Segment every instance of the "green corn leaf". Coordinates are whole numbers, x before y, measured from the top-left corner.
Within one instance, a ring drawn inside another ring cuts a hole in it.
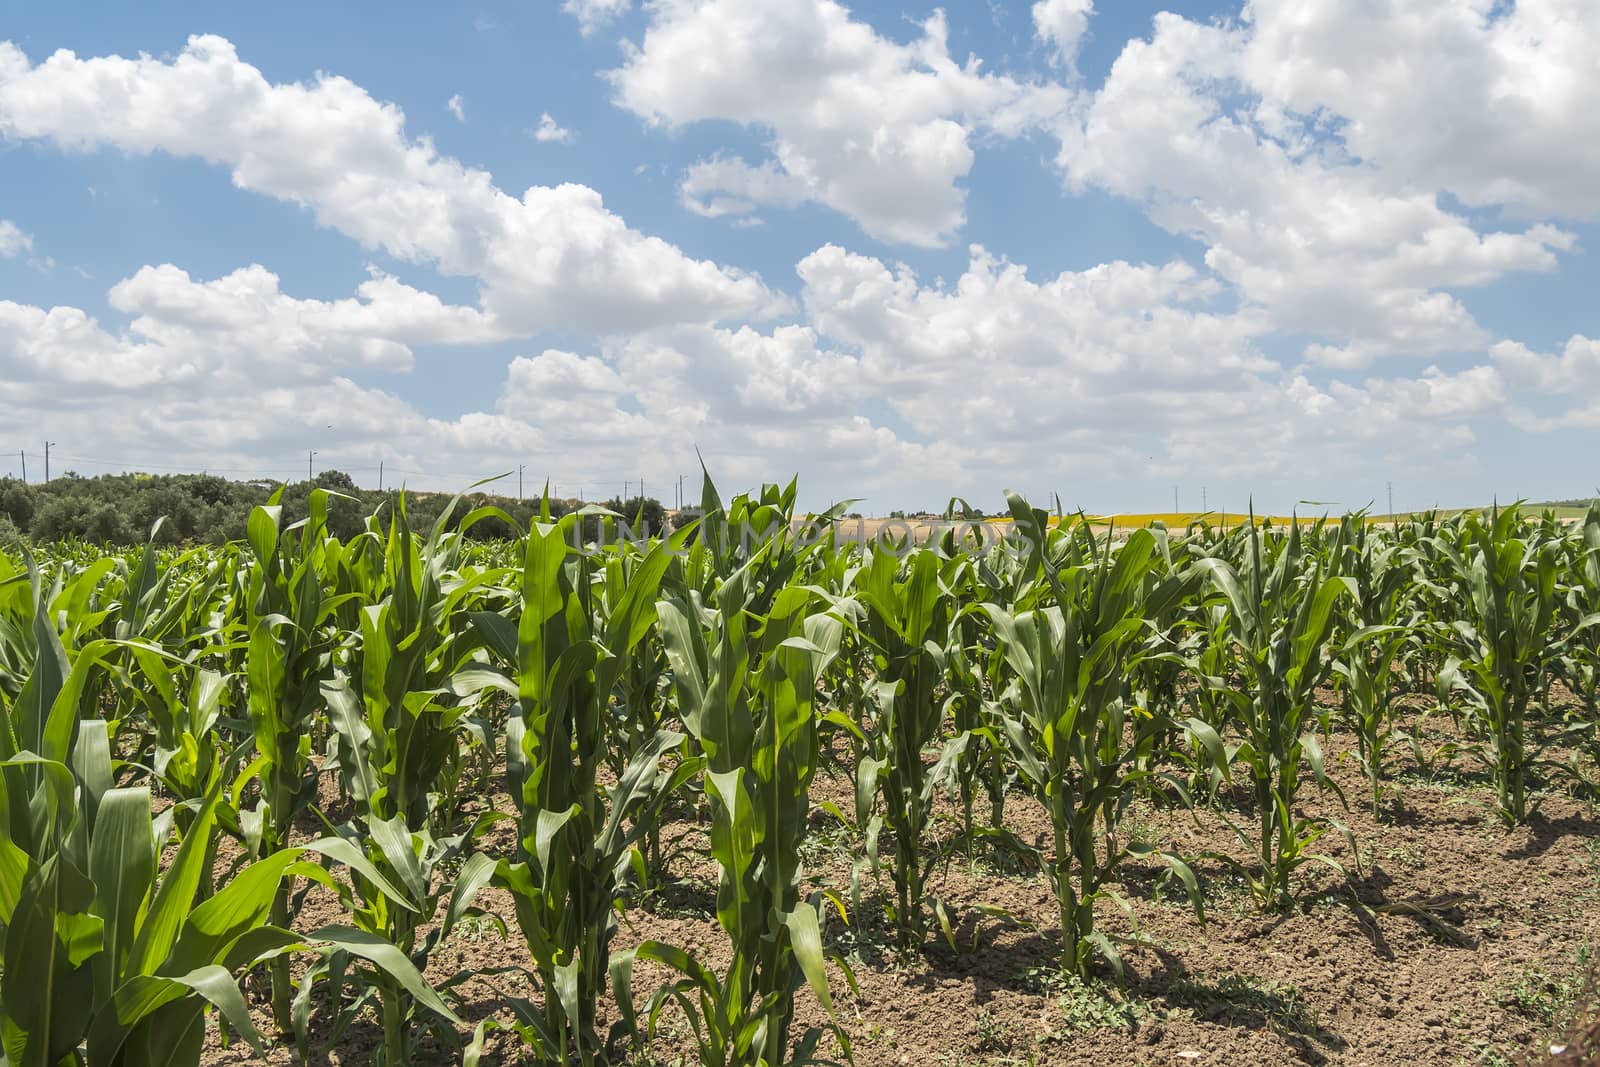
[[[403,989],[419,1003],[455,1026],[464,1025],[423,978],[403,952],[387,941],[373,934],[345,925],[334,924],[319,928],[306,935],[307,942],[319,942],[366,960],[398,982]]]

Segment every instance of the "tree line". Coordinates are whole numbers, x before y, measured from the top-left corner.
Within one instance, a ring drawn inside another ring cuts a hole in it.
[[[12,546],[25,541],[50,542],[74,539],[99,544],[125,545],[146,543],[158,519],[165,519],[155,537],[162,544],[219,544],[244,538],[248,514],[281,487],[285,522],[293,522],[305,517],[312,488],[332,490],[327,532],[344,540],[365,529],[367,518],[398,498],[400,492],[360,489],[347,473],[330,468],[310,480],[284,484],[271,481],[233,481],[216,475],[123,473],[84,477],[70,472],[41,485],[10,478],[0,479],[0,545]],[[493,493],[464,493],[451,523],[477,507],[498,506],[524,531],[540,509],[538,497],[522,500]],[[601,505],[625,517],[631,526],[659,533],[666,520],[665,510],[655,498],[605,500]],[[451,493],[405,492],[405,506],[411,528],[429,529],[450,504]],[[515,537],[518,531],[502,518],[490,516],[471,527],[468,537],[483,540]],[[551,500],[551,513],[557,517],[583,505],[577,500]],[[598,519],[588,519],[584,527],[591,537],[598,531]]]

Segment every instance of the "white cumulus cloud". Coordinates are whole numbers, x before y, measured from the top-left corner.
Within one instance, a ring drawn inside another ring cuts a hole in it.
[[[1082,41],[1087,32],[1090,18],[1094,12],[1093,0],[1037,0],[1031,10],[1036,36],[1051,48],[1054,61],[1063,66],[1070,67],[1074,65]]]
[[[403,113],[344,78],[325,74],[312,83],[271,84],[221,37],[197,36],[171,61],[110,56],[84,59],[62,50],[33,66],[14,45],[0,42],[0,136],[13,140],[48,140],[72,151],[110,145],[127,151],[197,157],[229,168],[236,186],[309,207],[319,222],[404,260],[429,263],[445,273],[479,278],[485,311],[530,331],[543,328],[610,330],[780,311],[784,302],[750,274],[687,256],[668,242],[640,233],[606,208],[599,193],[583,185],[531,186],[517,198],[497,188],[489,174],[437,153],[429,142],[407,137]]]
[[[560,126],[549,112],[542,112],[538,126],[533,131],[534,138],[541,143],[569,143],[574,139],[571,131]]]
[[[0,219],[0,258],[14,258],[31,252],[33,247],[33,238],[8,219]]]
[[[1061,124],[1059,161],[1071,189],[1098,187],[1143,203],[1157,224],[1205,243],[1205,263],[1249,302],[1266,310],[1277,329],[1324,338],[1306,349],[1309,358],[1342,366],[1360,366],[1377,357],[1480,349],[1491,340],[1452,290],[1486,284],[1513,272],[1553,270],[1574,241],[1572,233],[1550,223],[1481,233],[1471,220],[1441,204],[1440,190],[1389,172],[1383,157],[1359,158],[1321,126],[1330,116],[1294,117],[1253,78],[1259,61],[1256,26],[1195,23],[1175,15],[1157,15],[1151,39],[1130,41],[1100,88],[1082,99],[1071,118]]]
[[[965,223],[965,192],[960,183],[974,166],[973,136],[982,131],[1010,137],[1064,106],[1069,94],[1060,87],[1033,85],[983,71],[976,58],[960,64],[950,55],[945,17],[937,12],[921,23],[920,36],[905,44],[886,39],[833,0],[664,0],[650,6],[651,24],[622,67],[609,74],[619,105],[655,124],[676,126],[720,118],[771,132],[771,159],[755,163],[723,157],[691,169],[683,193],[706,214],[741,213],[763,203],[781,207],[811,199],[843,213],[879,240],[935,247],[950,241]]]
[[[633,0],[564,0],[561,10],[577,19],[580,31],[584,36],[589,36],[621,16],[631,9]]]

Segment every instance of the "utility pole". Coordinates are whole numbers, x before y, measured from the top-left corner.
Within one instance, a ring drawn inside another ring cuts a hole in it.
[[[378,491],[381,493],[383,489],[384,473],[384,461],[380,460],[378,484]]]
[[[21,462],[22,480],[25,485],[27,482],[27,476],[25,450],[19,450],[19,458]]]
[[[1388,510],[1392,520],[1395,515],[1393,503],[1392,481],[1387,481],[1386,485],[1388,501]]]
[[[310,482],[314,480],[313,469],[313,459],[317,452],[313,450],[308,450],[308,472],[307,481]]]
[[[523,486],[523,476],[525,465],[519,463],[518,472],[518,499],[519,503],[523,501],[524,497]]]
[[[641,477],[639,485],[639,496],[642,500],[645,495],[644,490],[645,486],[644,479]]]
[[[50,449],[57,443],[48,441],[45,442],[45,456],[44,461],[45,465],[44,472],[44,480],[47,484],[50,479]]]

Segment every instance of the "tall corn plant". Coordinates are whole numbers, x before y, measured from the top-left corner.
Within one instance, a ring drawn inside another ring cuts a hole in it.
[[[1600,621],[1600,615],[1588,615],[1573,622],[1564,634],[1555,632],[1560,616],[1556,585],[1563,557],[1557,541],[1526,529],[1516,506],[1499,510],[1486,521],[1477,514],[1466,516],[1459,528],[1459,540],[1438,536],[1433,544],[1443,562],[1455,618],[1438,633],[1449,655],[1436,680],[1442,696],[1452,691],[1463,693],[1481,723],[1501,817],[1513,825],[1526,819],[1528,774],[1543,744],[1529,731],[1530,704],[1543,690],[1550,672],[1574,642]]]
[[[422,970],[443,931],[438,925],[419,938],[419,929],[430,922],[453,885],[440,875],[456,866],[491,818],[458,827],[448,781],[469,741],[465,727],[473,703],[459,700],[451,689],[457,667],[472,646],[460,605],[471,600],[476,586],[497,576],[492,570],[465,582],[454,575],[463,534],[483,513],[468,514],[454,533],[446,530],[458,502],[454,500],[440,515],[425,542],[412,535],[402,497],[396,500],[384,544],[384,577],[370,576],[364,587],[385,595],[358,610],[359,640],[350,651],[348,663],[323,690],[338,743],[336,761],[354,803],[354,819],[336,830],[349,841],[363,846],[376,868],[404,887],[414,906],[400,907],[381,892],[369,892],[354,913],[358,927],[393,942]],[[393,977],[378,971],[371,976],[377,990],[384,1034],[383,1061],[392,1067],[410,1061],[415,998]],[[424,1020],[451,1042],[456,1034],[435,1012]]]
[[[619,780],[638,757],[654,749],[663,734],[682,735],[672,729],[677,719],[669,695],[667,658],[659,629],[650,610],[650,624],[628,648],[614,677],[608,670],[607,683],[616,686],[604,702],[605,750],[609,773]],[[596,632],[604,632],[613,616],[621,619],[634,610],[639,595],[634,589],[642,580],[653,598],[663,577],[659,554],[625,540],[596,558],[588,603],[594,615]],[[640,851],[643,861],[640,877],[647,883],[661,874],[670,856],[662,853],[664,815],[644,821]],[[683,799],[680,791],[662,798],[664,804]]]
[[[1008,766],[1003,747],[997,743],[999,735],[988,728],[989,680],[985,671],[993,652],[984,645],[988,630],[980,617],[968,612],[955,611],[951,620],[945,644],[943,684],[947,693],[945,704],[954,731],[968,738],[954,770],[955,787],[962,806],[962,830],[969,849],[986,833],[998,833],[1003,825],[1003,808]],[[990,824],[980,831],[975,818],[976,801],[980,790],[987,792],[990,805]],[[973,575],[977,567],[969,568],[965,592],[979,588]]]
[[[591,601],[591,559],[575,542],[581,512],[550,522],[547,511],[525,537],[518,620],[514,625],[498,614],[477,611],[472,618],[493,657],[490,666],[465,668],[460,686],[494,686],[516,696],[506,740],[509,790],[517,804],[521,837],[516,861],[475,862],[459,881],[446,923],[457,921],[477,888],[489,881],[512,894],[517,920],[531,955],[544,1000],[541,1012],[525,1011],[520,1029],[542,1062],[604,1062],[607,1042],[597,1030],[598,1004],[607,983],[620,889],[635,858],[639,836],[654,822],[665,799],[698,771],[698,760],[682,760],[670,768],[662,760],[685,740],[681,734],[659,729],[640,746],[613,785],[603,785],[599,774],[607,765],[605,718],[632,654],[655,622],[657,593],[676,546],[655,541],[606,617],[598,622]]]
[[[720,871],[716,918],[730,942],[732,957],[720,976],[679,948],[647,941],[636,952],[678,971],[683,978],[652,997],[651,1026],[666,1000],[676,1000],[694,1028],[701,1064],[733,1067],[787,1063],[796,989],[807,982],[831,1016],[817,908],[800,896],[800,849],[810,811],[809,787],[817,766],[819,742],[815,684],[838,649],[845,628],[819,590],[788,582],[811,549],[798,549],[786,524],[793,495],[754,507],[742,496],[725,512],[708,477],[703,494],[707,536],[700,543],[710,558],[691,561],[691,571],[721,576],[709,597],[685,587],[659,602],[658,609],[682,719],[705,761],[705,786],[712,810],[711,851]],[[783,520],[749,553],[719,534],[763,512],[777,511]],[[812,1031],[802,1045],[812,1047],[821,1035]],[[835,1026],[841,1044],[848,1053],[848,1040]]]
[[[1129,705],[1126,681],[1130,664],[1146,633],[1145,615],[1180,595],[1186,579],[1176,578],[1153,588],[1150,579],[1157,541],[1148,529],[1135,532],[1113,555],[1109,539],[1097,556],[1086,526],[1050,536],[1046,514],[1007,493],[1017,531],[1031,548],[1032,567],[1042,576],[1012,610],[985,604],[1012,680],[998,701],[1005,736],[1022,780],[1050,814],[1055,851],[1049,868],[1062,926],[1061,966],[1068,973],[1087,978],[1097,951],[1120,970],[1120,957],[1111,939],[1096,928],[1094,910],[1109,875],[1127,855],[1149,853],[1116,840],[1117,826],[1139,783],[1151,774],[1136,767],[1144,739],[1160,727],[1147,710]],[[1192,890],[1195,884],[1192,872],[1178,857],[1163,857]]]
[[[993,714],[995,694],[1004,687],[1005,662],[991,629],[981,611],[961,610],[952,612],[948,638],[945,643],[945,684],[952,725],[957,734],[969,737],[955,769],[956,788],[962,804],[964,834],[970,846],[980,838],[1015,852],[1022,844],[1005,825],[1005,801],[1014,771],[1001,730]],[[1033,580],[1020,553],[980,541],[953,590],[963,606],[987,603],[1009,611],[1021,590]],[[980,789],[986,794],[990,810],[987,826],[976,827],[974,817],[975,800]],[[947,536],[943,551],[953,557],[958,550],[954,534]]]
[[[1264,558],[1262,533],[1256,528],[1252,514],[1240,571],[1222,559],[1213,556],[1197,561],[1225,612],[1221,637],[1232,649],[1244,677],[1240,687],[1217,675],[1201,675],[1200,684],[1226,701],[1238,742],[1226,745],[1212,724],[1191,718],[1189,731],[1226,778],[1243,771],[1251,782],[1258,824],[1253,831],[1228,822],[1243,844],[1254,850],[1258,869],[1245,871],[1259,905],[1271,909],[1287,908],[1292,901],[1291,877],[1302,863],[1313,858],[1340,868],[1328,858],[1307,851],[1328,827],[1294,812],[1303,769],[1308,763],[1317,781],[1326,783],[1321,750],[1314,731],[1315,691],[1333,669],[1327,646],[1335,631],[1337,602],[1359,594],[1352,578],[1324,575],[1320,562],[1306,560],[1299,523],[1286,536],[1274,535],[1271,558]]]
[[[1346,602],[1348,636],[1332,668],[1343,679],[1341,716],[1357,737],[1357,757],[1368,779],[1371,808],[1375,817],[1380,813],[1385,777],[1385,751],[1397,732],[1393,703],[1404,679],[1402,658],[1415,639],[1421,615],[1416,606],[1415,552],[1370,530],[1361,514],[1343,518],[1335,565],[1358,584],[1362,596]]]
[[[1140,651],[1131,658],[1129,683],[1134,702],[1148,710],[1157,726],[1145,736],[1136,764],[1142,770],[1153,770],[1168,759],[1184,736],[1184,717],[1180,715],[1182,685],[1187,676],[1187,663],[1197,644],[1192,614],[1197,606],[1192,580],[1183,583],[1185,596],[1170,596],[1150,605],[1146,615],[1149,626]],[[1149,529],[1156,545],[1149,582],[1155,585],[1185,577],[1187,560],[1173,549],[1173,543],[1165,527],[1157,521]],[[1157,778],[1146,778],[1140,792],[1160,800],[1164,792],[1156,787]]]
[[[0,1061],[18,1067],[57,1067],[64,1062],[110,1067],[198,1064],[205,1031],[204,1009],[209,1002],[261,1056],[265,1053],[237,984],[237,974],[295,951],[331,946],[379,961],[424,997],[434,996],[414,970],[384,945],[332,926],[305,937],[266,923],[280,883],[294,873],[332,884],[326,869],[299,859],[308,850],[363,868],[385,891],[393,890],[352,848],[337,840],[279,852],[245,868],[214,896],[196,905],[212,856],[222,778],[217,775],[197,804],[170,864],[158,877],[158,856],[175,824],[171,818],[152,819],[150,793],[146,787],[114,788],[106,723],[79,718],[88,681],[119,648],[113,641],[91,642],[71,662],[44,611],[34,616],[38,660],[15,704],[0,701],[0,955]]]
[[[1600,673],[1600,629],[1590,628],[1572,641],[1556,666],[1580,703],[1570,716],[1565,732],[1577,748],[1572,757],[1572,773],[1590,795],[1600,795],[1600,779],[1595,776],[1600,767]],[[1584,618],[1600,612],[1600,500],[1590,506],[1579,529],[1567,539],[1566,588],[1561,592],[1563,623],[1566,628],[1576,627]],[[1589,762],[1586,768],[1581,760],[1585,754]]]
[[[318,489],[310,492],[308,517],[298,530],[281,531],[281,488],[270,504],[253,508],[246,527],[253,556],[247,578],[246,629],[247,651],[247,705],[256,755],[250,766],[261,789],[255,809],[240,812],[242,828],[253,853],[272,853],[287,843],[292,825],[316,798],[316,769],[312,759],[313,730],[324,721],[321,685],[330,679],[338,630],[326,625],[340,601],[325,596],[321,568],[324,554],[328,492]],[[273,1018],[282,1033],[293,1028],[293,987],[287,958],[279,958],[271,967]],[[274,926],[289,927],[294,913],[288,881],[279,886],[271,917]]]
[[[684,722],[704,754],[706,791],[712,803],[711,853],[720,870],[717,917],[732,946],[732,960],[720,977],[678,949],[648,941],[637,952],[680,971],[685,979],[671,991],[692,1021],[703,1065],[776,1065],[786,1062],[795,990],[805,980],[831,1012],[823,961],[818,915],[813,905],[799,896],[800,849],[809,813],[809,786],[817,764],[817,722],[813,701],[816,677],[843,630],[838,618],[807,613],[817,594],[796,585],[779,590],[765,616],[750,615],[751,571],[762,561],[760,555],[721,584],[712,606],[700,606],[682,600],[661,602],[660,611]]]
[[[944,739],[945,709],[939,691],[946,667],[946,646],[954,605],[948,584],[965,565],[965,560],[947,560],[929,549],[913,550],[901,580],[901,551],[881,544],[872,552],[868,563],[856,573],[855,598],[866,610],[857,626],[868,642],[872,658],[875,715],[870,735],[888,825],[895,839],[895,857],[892,874],[896,892],[895,924],[902,949],[919,949],[925,937],[924,884],[932,860],[923,858],[923,838],[932,813],[935,788],[962,754],[971,735],[958,734],[943,745],[943,753],[932,773],[923,760],[927,749]]]

